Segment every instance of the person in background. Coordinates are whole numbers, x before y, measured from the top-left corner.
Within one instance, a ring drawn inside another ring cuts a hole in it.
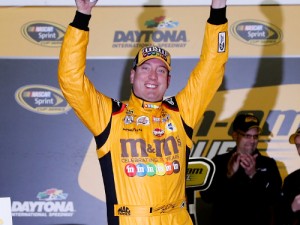
[[[157,46],[152,45],[144,47],[138,51],[130,73],[130,80],[132,87],[130,98],[126,104],[105,95],[96,89],[85,73],[86,65],[86,54],[89,37],[89,21],[91,17],[91,12],[97,1],[91,2],[87,0],[76,0],[77,11],[74,20],[67,28],[61,49],[58,68],[58,78],[61,89],[66,99],[82,122],[94,136],[106,194],[107,218],[108,225],[192,225],[192,221],[186,206],[186,171],[190,150],[193,144],[192,139],[193,130],[202,117],[204,112],[214,96],[222,81],[228,56],[228,25],[226,15],[226,0],[212,0],[209,18],[206,25],[200,60],[192,72],[186,85],[177,95],[164,99],[164,95],[170,84],[171,76],[171,57],[168,51]],[[108,78],[114,74],[107,74],[103,67],[103,79]]]
[[[236,143],[236,146],[230,151],[220,155],[216,155],[212,160],[215,164],[216,168],[216,172],[211,185],[207,190],[200,192],[201,198],[206,202],[212,204],[212,214],[211,225],[227,224],[234,225],[271,225],[274,221],[274,212],[279,200],[282,181],[275,159],[262,155],[257,148],[261,129],[259,126],[260,122],[257,117],[251,114],[240,114],[235,117],[232,127],[233,128],[232,137]]]
[[[281,206],[282,218],[282,224],[285,225],[300,225],[300,169],[298,169],[286,176],[283,183],[282,190],[282,202]],[[297,150],[299,157],[300,155],[300,126],[289,138],[289,142],[290,144],[294,144]]]

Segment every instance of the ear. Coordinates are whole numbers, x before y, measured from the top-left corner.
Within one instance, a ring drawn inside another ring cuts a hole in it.
[[[132,69],[131,68],[130,77],[130,83],[133,84],[134,79],[136,71]]]
[[[236,141],[238,136],[238,133],[235,131],[232,132],[232,137],[234,141]]]
[[[169,87],[171,80],[171,76],[172,75],[168,74],[167,79],[167,89]]]

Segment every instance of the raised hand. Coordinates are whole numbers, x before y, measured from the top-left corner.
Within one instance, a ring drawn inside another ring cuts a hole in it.
[[[98,0],[75,0],[77,8],[77,12],[78,11],[84,14],[90,15],[93,7],[95,6]]]
[[[212,3],[211,4],[212,8],[224,8],[226,5],[226,0],[212,0]]]

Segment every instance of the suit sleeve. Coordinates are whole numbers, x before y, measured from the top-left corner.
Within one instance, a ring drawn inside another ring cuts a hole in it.
[[[187,125],[193,128],[199,121],[221,84],[225,71],[225,67],[228,57],[228,22],[220,25],[215,25],[208,23],[206,25],[205,32],[200,59],[196,66],[191,73],[186,86],[178,94],[176,98],[182,117]]]
[[[58,68],[58,78],[60,87],[66,99],[82,122],[91,132],[95,136],[100,134],[108,124],[112,110],[112,106],[111,99],[97,91],[95,87],[85,74],[86,64],[86,56],[89,32],[70,26],[67,29],[61,49]]]

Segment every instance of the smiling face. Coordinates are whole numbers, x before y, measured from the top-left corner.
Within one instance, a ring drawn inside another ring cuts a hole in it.
[[[133,83],[133,88],[134,94],[140,98],[150,102],[154,102],[161,101],[169,85],[170,80],[170,76],[167,68],[164,62],[158,59],[154,58],[146,61],[141,65],[135,68],[136,70],[131,69],[130,80],[132,85]]]
[[[259,137],[259,129],[257,128],[251,128],[246,132],[238,131],[234,131],[232,135],[234,140],[236,141],[237,151],[241,153],[249,154],[253,154],[257,146]]]

